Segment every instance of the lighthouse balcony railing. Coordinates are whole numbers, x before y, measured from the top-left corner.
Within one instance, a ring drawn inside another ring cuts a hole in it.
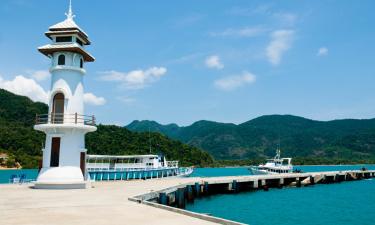
[[[35,119],[35,123],[36,125],[49,124],[75,124],[86,125],[95,126],[96,122],[95,120],[95,116],[81,115],[76,113],[74,114],[53,113],[52,113],[48,114],[37,114]]]

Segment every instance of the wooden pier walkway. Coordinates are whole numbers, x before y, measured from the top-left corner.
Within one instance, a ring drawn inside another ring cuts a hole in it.
[[[14,225],[69,225],[73,224],[80,225],[117,225],[121,224],[144,225],[188,225],[197,224],[201,225],[224,224],[239,225],[239,223],[201,214],[190,212],[173,206],[183,207],[186,202],[205,195],[211,195],[217,193],[231,193],[252,190],[266,190],[270,188],[281,188],[287,186],[300,186],[324,183],[341,182],[375,177],[375,171],[338,171],[330,172],[273,175],[257,176],[242,176],[203,178],[198,177],[186,178],[179,178],[173,177],[161,179],[97,182],[93,183],[93,188],[87,189],[65,190],[44,190],[31,188],[32,185],[0,185],[0,212],[1,224]]]

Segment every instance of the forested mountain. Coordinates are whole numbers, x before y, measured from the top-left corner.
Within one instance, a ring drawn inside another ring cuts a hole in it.
[[[325,122],[321,121],[317,121],[289,115],[271,115],[260,117],[238,125],[206,121],[199,121],[189,126],[183,127],[179,127],[175,124],[163,126],[153,121],[134,121],[126,127],[134,131],[146,131],[148,130],[160,132],[168,136],[182,141],[188,144],[204,149],[217,159],[237,159],[270,157],[274,155],[276,147],[280,144],[282,151],[282,155],[294,157],[304,157],[352,159],[375,159],[375,119],[361,120],[348,119],[344,120],[337,120]]]
[[[8,166],[12,166],[12,163],[18,162],[25,168],[37,168],[38,162],[41,158],[42,153],[41,149],[44,144],[45,135],[41,132],[35,131],[33,128],[35,116],[37,114],[47,113],[48,107],[46,104],[32,101],[27,97],[19,96],[2,89],[0,89],[0,153],[6,153],[9,155]],[[212,165],[213,161],[212,157],[207,153],[195,147],[190,146],[156,133],[140,133],[132,132],[125,128],[116,126],[106,125],[98,125],[98,131],[86,135],[86,146],[89,154],[111,154],[115,155],[128,154],[148,154],[150,151],[150,141],[152,154],[163,153],[170,160],[179,160],[182,165],[199,165],[201,166]]]

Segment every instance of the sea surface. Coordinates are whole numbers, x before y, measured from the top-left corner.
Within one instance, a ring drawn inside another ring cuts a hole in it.
[[[368,179],[359,181],[345,182],[334,184],[320,184],[308,187],[296,188],[271,189],[267,192],[263,191],[242,192],[235,194],[225,194],[215,195],[195,200],[194,204],[188,204],[186,209],[192,211],[202,213],[208,213],[214,216],[220,217],[252,225],[267,225],[271,224],[282,225],[375,225],[375,179]],[[233,176],[238,175],[249,175],[248,169],[241,167],[234,167],[232,168],[196,168],[192,176],[199,177]],[[364,167],[375,170],[375,165],[339,165],[335,166],[295,166],[305,172],[328,171],[358,170]],[[36,179],[38,171],[31,169],[29,170],[0,170],[0,183],[8,183],[9,179],[12,174],[26,174],[27,179]]]
[[[235,194],[223,194],[197,199],[195,200],[194,204],[188,204],[186,209],[192,211],[200,213],[208,213],[211,215],[252,225],[269,225],[269,224],[282,225],[375,225],[375,179],[368,179],[359,181],[345,182],[334,184],[320,184],[308,187],[296,188],[271,189],[267,192],[263,191],[243,192]],[[209,176],[236,175],[245,175],[247,172],[246,168],[204,168],[200,169],[196,169],[194,176]],[[354,166],[305,166],[297,167],[306,172],[321,171],[335,171],[359,169],[363,167],[370,169],[375,169],[375,165],[356,165]]]

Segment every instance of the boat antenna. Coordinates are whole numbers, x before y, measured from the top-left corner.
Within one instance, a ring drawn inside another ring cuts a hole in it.
[[[151,139],[150,126],[149,127],[149,151],[150,155],[152,151],[151,143]]]

